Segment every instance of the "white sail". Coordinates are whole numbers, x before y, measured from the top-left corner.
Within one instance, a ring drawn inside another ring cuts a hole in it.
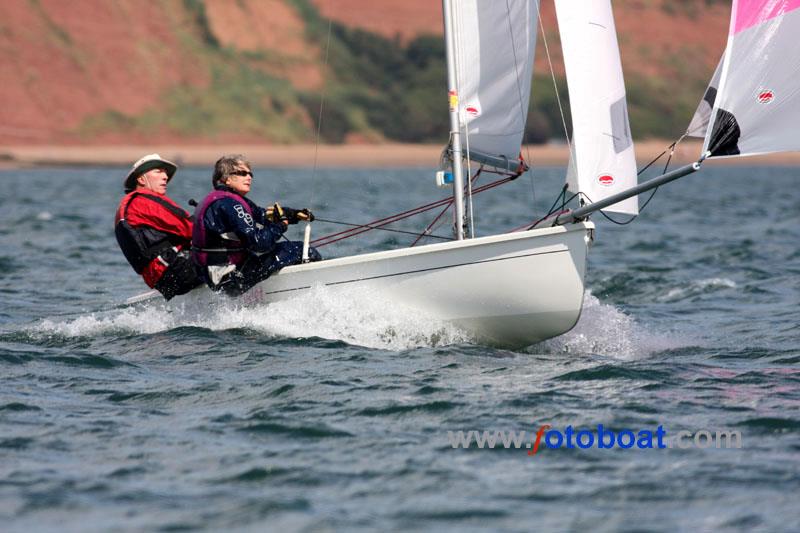
[[[771,152],[800,150],[800,136],[797,131],[800,120],[800,40],[800,0],[733,0],[731,22],[718,93],[712,115],[713,121],[706,136],[703,151],[710,151],[714,156],[752,155]]]
[[[555,0],[569,91],[573,128],[573,175],[568,177],[569,190],[582,193],[583,200],[593,203],[637,185],[637,177],[634,147],[629,124],[624,83],[616,33],[610,0]],[[638,198],[634,197],[610,206],[605,210],[629,214],[638,214]]]
[[[518,159],[527,117],[537,30],[538,0],[460,0],[452,3],[455,27],[454,36],[458,94],[454,95],[458,104],[470,151],[506,159]]]
[[[690,137],[695,137],[704,138],[707,132],[711,116],[715,103],[721,75],[724,58],[724,54],[719,62],[709,85],[686,131],[686,135]]]

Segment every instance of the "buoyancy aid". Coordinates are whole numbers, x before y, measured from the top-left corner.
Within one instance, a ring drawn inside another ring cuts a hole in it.
[[[115,222],[115,235],[122,252],[135,271],[143,277],[148,286],[154,287],[167,269],[172,260],[182,248],[188,247],[191,238],[192,226],[191,216],[166,197],[135,190],[123,198],[116,213]]]
[[[229,198],[241,205],[245,213],[252,217],[253,213],[249,202],[243,200],[241,196],[226,190],[215,190],[208,194],[198,207],[195,213],[195,222],[192,237],[192,257],[196,264],[203,266],[220,265],[228,264],[241,266],[247,257],[246,245],[233,233],[219,234],[213,231],[209,231],[205,222],[205,213],[214,202],[223,198]]]

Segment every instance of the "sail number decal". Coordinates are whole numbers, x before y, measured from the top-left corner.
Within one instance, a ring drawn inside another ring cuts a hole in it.
[[[774,93],[770,90],[761,90],[758,94],[757,99],[758,103],[763,104],[768,104],[772,102],[774,98]]]
[[[603,186],[608,187],[613,185],[615,180],[613,176],[609,174],[601,174],[597,179],[598,183]]]

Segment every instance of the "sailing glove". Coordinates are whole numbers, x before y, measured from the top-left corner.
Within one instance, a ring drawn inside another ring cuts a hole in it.
[[[296,222],[302,221],[306,221],[313,222],[315,218],[312,212],[306,208],[295,211],[296,218]]]
[[[302,221],[314,221],[315,218],[313,214],[309,209],[305,208],[298,210],[287,207],[282,207],[278,203],[266,209],[267,217],[274,222],[284,221],[288,224],[296,224]],[[276,212],[280,211],[280,214],[276,216]]]
[[[273,223],[286,225],[289,224],[289,217],[285,209],[281,207],[279,203],[275,203],[274,205],[266,209],[266,215]]]

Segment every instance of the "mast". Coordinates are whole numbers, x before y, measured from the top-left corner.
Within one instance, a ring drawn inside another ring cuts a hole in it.
[[[454,232],[457,240],[464,240],[464,200],[463,196],[464,184],[462,149],[461,145],[458,86],[457,80],[455,58],[455,44],[453,31],[454,27],[453,19],[452,0],[443,0],[443,7],[444,31],[446,50],[446,60],[447,64],[451,146],[452,154],[453,191],[455,214],[455,223]]]

